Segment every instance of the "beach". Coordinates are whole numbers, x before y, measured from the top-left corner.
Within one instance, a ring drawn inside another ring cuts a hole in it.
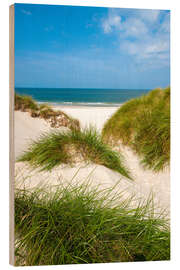
[[[15,183],[16,188],[20,188],[33,189],[42,186],[55,187],[60,184],[65,186],[69,184],[79,185],[88,180],[94,187],[98,186],[99,189],[109,189],[116,185],[115,192],[123,192],[124,199],[134,195],[133,206],[138,205],[140,199],[143,200],[147,200],[153,193],[153,198],[157,211],[164,210],[169,218],[170,212],[170,172],[168,168],[158,173],[153,172],[152,170],[144,169],[140,163],[139,157],[128,147],[121,144],[119,147],[115,149],[123,155],[125,164],[131,172],[134,180],[132,181],[124,177],[118,173],[101,165],[98,165],[91,162],[81,162],[73,166],[61,164],[50,171],[41,171],[38,169],[33,169],[25,162],[16,162],[15,167],[15,174],[16,178]],[[31,141],[39,138],[40,134],[53,130],[44,119],[37,118],[33,118],[26,112],[15,111],[15,159],[26,149]],[[53,109],[63,111],[72,117],[77,118],[80,122],[82,128],[87,127],[91,125],[96,127],[99,132],[101,132],[103,125],[112,115],[117,109],[116,107],[93,107],[61,106],[57,106]],[[65,132],[68,128],[62,127],[58,129]]]
[[[23,4],[16,3],[10,6],[10,207],[10,263],[17,266],[66,265],[123,262],[166,261],[171,260],[171,210],[170,206],[171,184],[170,173],[171,151],[171,97],[170,74],[170,10],[129,8],[93,7],[86,6]]]
[[[99,132],[101,132],[102,129],[104,124],[112,115],[117,109],[119,107],[105,107],[85,106],[56,106],[52,108],[56,110],[61,110],[68,114],[69,115],[74,118],[77,118],[80,122],[82,128],[85,128],[91,126],[96,127]]]

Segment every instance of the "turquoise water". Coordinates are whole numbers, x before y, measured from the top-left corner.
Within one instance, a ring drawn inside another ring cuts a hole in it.
[[[15,88],[15,92],[22,95],[29,95],[33,97],[37,102],[44,102],[53,103],[53,105],[59,105],[59,104],[63,105],[94,106],[117,106],[127,101],[128,100],[148,93],[150,90],[145,89],[141,90],[131,89],[88,89],[66,88],[68,89],[62,88]]]

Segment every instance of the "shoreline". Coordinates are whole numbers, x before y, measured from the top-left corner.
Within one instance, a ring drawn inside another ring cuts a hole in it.
[[[46,104],[54,108],[74,108],[78,109],[83,108],[104,108],[102,109],[109,108],[118,108],[122,106],[124,104],[122,103],[116,103],[112,104],[104,103],[77,103],[69,102],[61,103],[51,102],[45,101],[47,102],[42,102],[36,101],[39,105],[44,104]]]
[[[107,109],[105,110],[111,109],[109,110],[113,109],[112,110],[120,108],[123,104],[119,104],[119,106],[97,106],[93,105],[95,106],[78,105],[64,105],[62,104],[58,105],[58,104],[56,105],[48,103],[46,104],[49,104],[54,110],[71,109],[99,109],[97,110],[101,109],[103,110]]]

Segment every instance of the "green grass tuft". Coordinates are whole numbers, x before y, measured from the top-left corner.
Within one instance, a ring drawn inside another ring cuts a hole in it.
[[[110,192],[91,190],[85,184],[79,187],[69,188],[58,188],[55,194],[50,193],[37,190],[33,192],[29,192],[24,190],[17,190],[15,194],[15,228],[16,238],[15,247],[16,265],[47,265],[91,263],[120,262],[170,260],[170,237],[169,226],[164,218],[160,218],[154,217],[150,201],[147,201],[146,205],[139,204],[138,208],[132,209],[129,206],[130,201],[117,202],[116,206],[111,205],[116,201],[116,197],[111,197]]]
[[[36,141],[34,141],[27,151],[17,160],[22,161],[28,161],[32,165],[36,167],[40,167],[44,170],[50,170],[54,167],[63,163],[67,164],[75,162],[78,157],[81,159],[93,162],[99,164],[116,171],[129,178],[130,176],[128,171],[123,164],[122,158],[118,153],[114,151],[108,146],[102,142],[100,135],[98,135],[95,129],[90,128],[83,131],[75,130],[68,132],[63,133],[59,131],[43,135]]]
[[[134,138],[133,145],[136,152],[140,154],[142,164],[149,168],[153,168],[155,172],[163,169],[169,163],[170,157],[170,127],[169,129],[170,121],[170,111],[160,111],[162,110],[156,111],[157,110],[150,112],[144,112],[137,120],[138,123],[136,129],[136,134]]]
[[[105,142],[110,143],[117,144],[120,142],[133,148],[140,155],[142,162],[144,166],[157,171],[164,169],[169,163],[170,157],[170,88],[168,88],[163,90],[162,89],[158,89],[151,91],[148,95],[133,99],[127,102],[121,107],[115,113],[105,124],[102,132],[102,137]]]

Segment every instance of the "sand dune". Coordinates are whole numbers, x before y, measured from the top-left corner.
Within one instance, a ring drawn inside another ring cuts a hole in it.
[[[168,217],[170,213],[170,173],[168,167],[164,172],[156,173],[150,170],[146,170],[140,165],[140,161],[137,155],[132,150],[127,147],[120,145],[118,149],[124,156],[126,165],[130,170],[135,181],[131,181],[123,177],[118,173],[111,170],[103,166],[92,164],[94,163],[82,163],[78,164],[74,167],[66,166],[62,164],[49,172],[39,172],[39,170],[30,168],[28,164],[20,162],[15,164],[15,171],[16,179],[15,184],[17,188],[29,188],[27,189],[38,187],[46,184],[52,187],[60,184],[66,185],[69,183],[76,185],[83,183],[85,181],[90,180],[92,185],[95,186],[99,185],[99,189],[109,188],[116,184],[117,184],[115,191],[120,192],[125,191],[124,196],[126,197],[134,195],[136,199],[143,198],[141,199],[146,199],[153,193],[155,206],[161,209],[165,209]],[[35,139],[43,132],[51,130],[49,126],[44,120],[30,117],[29,113],[15,112],[15,152],[17,157],[23,150],[27,148],[30,139]],[[101,130],[106,120],[114,113],[117,108],[79,107],[81,108],[64,107],[64,111],[75,118],[79,119],[83,127],[90,124],[94,125],[95,123],[99,130]],[[133,203],[137,204],[139,200],[135,200]]]
[[[31,141],[38,138],[42,133],[47,132],[54,129],[50,127],[50,126],[44,119],[36,118],[32,118],[28,112],[25,112],[15,111],[14,116],[15,116],[14,121],[14,133],[15,157],[16,158],[25,150],[26,150],[28,146]],[[62,127],[61,130],[65,130],[67,129]]]

